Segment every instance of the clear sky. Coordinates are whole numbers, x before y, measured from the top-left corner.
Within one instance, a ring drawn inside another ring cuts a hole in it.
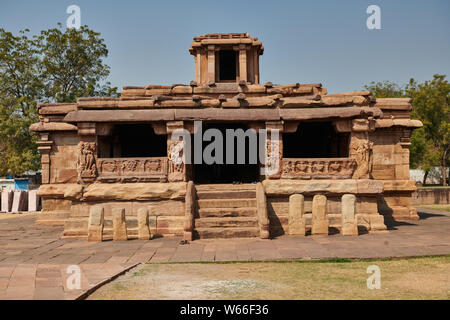
[[[419,81],[430,80],[435,73],[450,75],[450,0],[444,0],[369,0],[274,1],[214,0],[153,1],[53,0],[44,1],[0,0],[0,27],[12,32],[27,28],[34,34],[43,29],[55,27],[58,22],[65,24],[67,17],[66,8],[73,3],[81,8],[81,23],[102,34],[109,50],[109,55],[105,62],[112,68],[109,80],[113,86],[157,84],[189,83],[194,77],[194,60],[188,51],[193,36],[209,33],[246,32],[264,42],[265,51],[260,61],[261,82],[286,83],[321,83],[331,92],[358,90],[371,81],[391,80],[404,86],[412,76]],[[369,30],[366,26],[366,8],[370,5],[378,5],[381,9],[381,30]]]

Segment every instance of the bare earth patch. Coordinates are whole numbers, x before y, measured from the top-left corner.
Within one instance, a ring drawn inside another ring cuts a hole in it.
[[[302,262],[224,263],[190,264],[151,264],[143,265],[97,290],[87,299],[287,299],[450,299],[450,256],[407,259],[340,262],[322,262],[318,261]],[[365,272],[370,265],[378,265],[381,270],[381,290],[368,290],[366,283],[367,279],[370,275]]]

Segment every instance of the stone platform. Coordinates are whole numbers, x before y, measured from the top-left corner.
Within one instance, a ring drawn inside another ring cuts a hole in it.
[[[365,234],[353,237],[339,235],[298,237],[299,236],[283,236],[270,240],[250,238],[234,239],[212,239],[200,240],[184,245],[180,244],[181,237],[169,237],[150,240],[108,241],[97,243],[68,239],[60,239],[63,229],[60,225],[55,227],[35,225],[35,216],[26,216],[0,220],[0,299],[75,299],[91,288],[111,278],[138,263],[187,262],[261,261],[338,258],[355,258],[359,259],[374,258],[407,257],[430,255],[450,255],[450,213],[425,209],[419,209],[420,221],[396,223],[388,225],[388,232],[380,234]],[[65,275],[64,271],[67,265],[79,265],[82,271],[82,289],[72,293],[64,284]]]

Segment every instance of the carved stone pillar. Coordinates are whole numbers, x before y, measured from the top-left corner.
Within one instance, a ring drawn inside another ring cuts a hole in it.
[[[266,121],[266,130],[267,136],[266,147],[265,170],[265,174],[266,178],[273,179],[279,179],[281,176],[281,163],[283,151],[283,147],[282,134],[284,126],[283,121]]]
[[[78,123],[78,134],[80,137],[80,141],[78,147],[78,158],[77,162],[78,180],[81,183],[90,183],[94,182],[97,177],[97,144],[96,127],[95,123]]]
[[[395,168],[395,178],[398,180],[410,180],[409,167],[409,163],[410,151],[409,149],[411,144],[410,139],[413,130],[408,129],[404,129],[402,132],[399,143],[401,147],[401,151],[398,155],[394,154],[396,167]]]
[[[39,135],[39,139],[37,142],[38,146],[38,150],[41,154],[42,174],[41,172],[42,178],[42,184],[46,184],[50,183],[50,152],[52,147],[53,141],[49,141],[49,133],[40,133]]]
[[[207,60],[208,78],[208,82],[214,83],[215,81],[215,67],[216,69],[215,62],[215,46],[213,45],[208,45],[207,56]]]
[[[178,140],[172,140],[172,133],[176,130],[184,130],[184,125],[183,121],[172,121],[166,123],[167,131],[167,152],[169,161],[168,162],[168,181],[171,182],[182,181],[186,181],[186,164],[183,158],[185,151],[185,143],[182,139]]]
[[[239,71],[240,81],[246,81],[248,80],[247,73],[247,48],[245,44],[240,44],[239,47]]]

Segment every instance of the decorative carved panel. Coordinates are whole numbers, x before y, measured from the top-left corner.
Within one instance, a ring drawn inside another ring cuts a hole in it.
[[[313,158],[309,159],[303,158],[284,158],[282,161],[282,171],[281,178],[290,179],[351,179],[356,167],[356,161],[352,158]]]
[[[146,182],[159,181],[163,182],[167,181],[168,163],[167,157],[152,157],[148,158],[97,158],[98,168],[98,176],[97,180],[101,182]]]
[[[80,182],[90,182],[94,181],[97,176],[97,172],[96,155],[97,146],[95,142],[83,142],[83,141],[79,143],[78,148],[79,148],[78,153],[77,169],[78,173],[78,178]]]

